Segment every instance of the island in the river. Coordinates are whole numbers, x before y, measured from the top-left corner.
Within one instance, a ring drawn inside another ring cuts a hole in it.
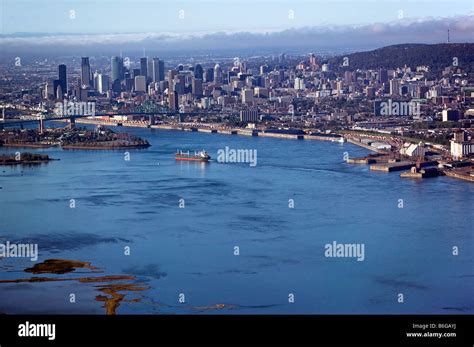
[[[147,140],[128,133],[117,133],[108,128],[98,127],[92,130],[84,128],[49,128],[42,131],[35,129],[11,129],[0,132],[0,145],[7,147],[46,148],[60,146],[64,149],[71,149],[104,150],[127,149],[146,148],[150,146]]]
[[[50,158],[47,154],[40,154],[24,152],[22,153],[19,152],[17,153],[0,155],[0,165],[34,165],[46,163],[50,161],[55,159]]]

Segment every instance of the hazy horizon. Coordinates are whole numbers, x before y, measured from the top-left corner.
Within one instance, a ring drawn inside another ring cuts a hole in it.
[[[201,54],[236,51],[244,54],[296,53],[316,50],[322,54],[369,50],[395,44],[414,43],[434,44],[447,42],[449,29],[451,43],[474,42],[474,2],[466,0],[436,1],[434,7],[432,1],[388,0],[383,1],[367,0],[337,0],[329,2],[303,0],[287,1],[251,0],[229,1],[223,4],[215,0],[208,0],[197,3],[187,0],[170,2],[146,0],[131,1],[127,0],[112,1],[70,0],[61,1],[51,0],[3,0],[0,4],[0,48],[4,57],[23,55],[117,55],[121,52],[146,52],[162,55],[182,53]]]

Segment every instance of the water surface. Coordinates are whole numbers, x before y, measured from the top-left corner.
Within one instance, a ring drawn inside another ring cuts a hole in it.
[[[60,149],[30,150],[45,153],[60,160],[45,165],[28,167],[0,167],[0,242],[37,242],[40,251],[38,262],[54,258],[86,261],[100,269],[99,275],[82,268],[68,274],[33,275],[54,278],[77,278],[85,276],[130,275],[135,279],[126,283],[147,288],[139,291],[125,291],[116,313],[251,313],[264,314],[287,313],[470,313],[474,312],[473,203],[474,184],[445,177],[418,180],[401,179],[397,173],[386,174],[370,172],[368,166],[349,165],[343,162],[344,151],[352,157],[366,155],[367,150],[348,144],[141,129],[120,129],[148,139],[152,145],[148,150],[129,150],[130,161],[123,151],[64,151]],[[104,303],[97,299],[109,283],[83,283],[76,281],[0,284],[0,313],[105,313]],[[237,164],[175,162],[175,149],[206,150],[214,157],[225,146],[236,149],[257,149],[257,167]],[[333,242],[365,244],[365,260],[360,262],[353,258],[326,258],[323,246]],[[0,260],[0,280],[30,278],[23,270],[33,265],[29,259],[10,258]],[[452,246],[459,247],[459,256],[452,256]],[[70,303],[70,293],[75,293],[77,303]],[[397,302],[399,292],[404,295],[404,303]],[[288,301],[289,294],[294,294],[294,304]],[[289,208],[289,198],[294,200],[294,208]],[[130,246],[130,255],[125,255],[124,248]],[[186,302],[178,302],[182,292]],[[180,208],[180,199],[184,199],[184,208]],[[403,199],[403,208],[399,208],[399,199]],[[76,208],[70,208],[72,198]]]

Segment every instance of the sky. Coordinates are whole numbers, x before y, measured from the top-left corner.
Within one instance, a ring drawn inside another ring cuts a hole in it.
[[[474,1],[470,0],[237,0],[77,0],[1,0],[1,26],[2,34],[25,33],[88,33],[92,34],[113,33],[163,32],[182,33],[228,31],[247,31],[258,32],[273,31],[314,26],[333,26],[378,23],[385,23],[398,20],[433,17],[450,17],[474,13]]]
[[[0,0],[0,48],[4,55],[13,56],[35,52],[46,52],[50,54],[79,54],[84,55],[128,51],[155,51],[159,53],[185,51],[245,50],[257,54],[265,50],[269,52],[284,52],[311,49],[334,51],[367,50],[400,43],[445,43],[449,29],[451,42],[474,42],[474,0],[208,0]]]

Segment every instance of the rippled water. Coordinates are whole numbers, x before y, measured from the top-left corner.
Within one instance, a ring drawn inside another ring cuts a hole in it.
[[[130,161],[125,161],[124,151],[63,151],[59,149],[36,150],[62,160],[35,167],[0,167],[0,242],[34,242],[39,244],[39,262],[53,258],[87,261],[101,270],[100,275],[131,275],[133,283],[144,290],[120,292],[124,295],[116,313],[472,313],[474,308],[473,184],[444,177],[416,181],[400,178],[397,173],[387,174],[370,172],[367,166],[352,166],[344,163],[342,155],[363,156],[367,150],[349,144],[242,137],[238,136],[126,128],[128,132],[147,138],[153,146],[147,150],[130,150]],[[73,281],[0,283],[0,313],[106,313],[100,298],[105,284]],[[257,149],[257,167],[237,164],[175,162],[175,149],[206,150],[215,158],[218,150],[227,146],[236,149]],[[324,256],[324,246],[333,242],[365,244],[365,260],[360,262],[353,258],[328,258]],[[29,259],[9,258],[0,260],[0,280],[28,278],[33,274],[22,271],[33,264]],[[67,274],[33,275],[37,277],[74,278],[97,275],[84,268]],[[459,255],[452,256],[452,246],[459,247]],[[70,303],[70,293],[76,294],[76,303]],[[288,208],[289,198],[294,200],[295,208]],[[397,302],[399,293],[404,295],[404,303]],[[130,247],[130,255],[124,255],[124,247]],[[294,294],[294,303],[288,302],[289,294]],[[185,208],[179,208],[180,199],[184,199]],[[70,208],[71,199],[75,199],[75,208]],[[399,199],[403,199],[403,208],[398,208]],[[235,247],[239,247],[240,255],[234,255]],[[182,292],[185,302],[178,302]]]

